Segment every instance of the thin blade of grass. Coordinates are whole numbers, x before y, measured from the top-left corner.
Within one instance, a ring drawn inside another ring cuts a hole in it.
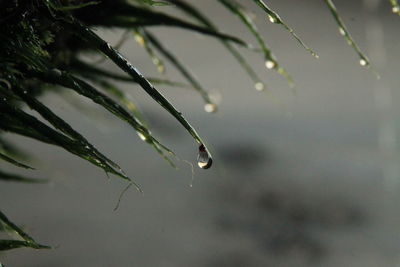
[[[400,5],[398,1],[399,0],[389,0],[390,3],[392,7],[392,12],[398,15],[400,15]]]
[[[0,170],[0,181],[11,182],[31,183],[45,183],[49,180],[43,179],[29,178],[24,176],[10,173],[5,172]]]
[[[1,138],[0,139],[0,151],[8,155],[18,159],[20,160],[29,161],[30,157],[26,152],[22,150],[18,147],[11,143]],[[0,132],[1,134],[1,130]]]
[[[142,46],[150,57],[153,63],[157,68],[158,72],[162,73],[163,75],[165,72],[165,66],[162,60],[158,56],[149,44],[147,39],[143,36],[143,34],[141,30],[137,28],[135,28],[134,31],[134,36],[137,43]]]
[[[71,62],[73,68],[72,72],[83,76],[91,79],[95,76],[101,76],[112,79],[117,81],[128,82],[132,82],[137,83],[137,81],[130,77],[107,71],[103,69],[88,65],[87,63],[81,61]],[[165,85],[175,87],[185,88],[189,89],[193,89],[193,87],[187,84],[179,82],[166,79],[162,79],[153,77],[145,77],[150,83],[155,84]]]
[[[168,60],[182,75],[193,87],[197,91],[198,91],[201,96],[206,104],[214,106],[216,109],[216,104],[212,102],[210,98],[209,93],[202,87],[200,83],[190,72],[169,50],[165,48],[159,40],[152,34],[144,29],[143,35],[148,41],[152,45],[164,56],[168,59]]]
[[[100,3],[101,2],[95,1],[91,1],[82,3],[78,4],[64,5],[56,6],[58,5],[53,5],[53,8],[60,11],[69,11],[82,8],[93,5],[96,5]]]
[[[229,41],[248,48],[253,49],[252,45],[248,44],[239,38],[231,35],[219,32],[209,28],[197,25],[169,15],[151,10],[147,8],[126,4],[119,4],[112,7],[112,11],[106,11],[108,12],[112,12],[113,15],[107,14],[103,14],[103,19],[101,22],[101,26],[114,26],[128,28],[132,28],[140,26],[170,26],[182,28]]]
[[[0,159],[18,167],[24,168],[27,169],[31,169],[33,170],[34,168],[25,164],[21,163],[14,159],[2,153],[0,153]]]
[[[269,7],[268,7],[263,0],[253,0],[257,5],[261,7],[268,16],[270,22],[273,23],[282,25],[296,40],[299,44],[313,56],[317,58],[319,57],[312,49],[308,47],[294,31],[294,30],[285,23],[283,21],[279,15]]]
[[[171,154],[174,154],[171,150],[159,142],[156,138],[152,136],[151,132],[134,117],[116,102],[86,82],[65,72],[57,71],[45,73],[35,73],[36,76],[44,81],[62,86],[73,90],[79,94],[84,96],[90,99],[94,102],[100,105],[116,116],[130,125],[135,129],[142,140],[152,145],[158,152],[162,154],[164,159],[167,158],[161,149],[162,149]],[[170,160],[167,161],[171,164]]]
[[[230,53],[231,53],[241,66],[247,73],[254,83],[256,88],[263,90],[266,86],[264,84],[250,65],[234,46],[232,46],[227,40],[219,39],[222,43]],[[175,5],[183,11],[197,20],[204,25],[218,32],[218,28],[204,15],[200,11],[190,4],[184,1],[180,0],[167,0]]]
[[[126,93],[118,88],[113,84],[105,80],[101,80],[97,79],[94,78],[93,82],[97,83],[102,89],[108,93],[113,96],[121,103],[125,106],[127,110],[131,112],[136,119],[142,124],[148,128],[148,124],[144,118],[143,114],[142,113],[137,106],[133,101],[131,96]]]
[[[365,66],[369,67],[370,66],[370,62],[368,58],[361,50],[349,32],[346,26],[343,21],[339,15],[335,5],[334,4],[332,0],[324,0],[339,28],[339,32],[344,38],[347,42],[355,51],[358,55],[359,59],[359,63],[361,66]]]
[[[36,118],[13,106],[8,105],[3,103],[0,104],[0,128],[6,131],[8,131],[33,138],[47,143],[59,146],[63,148],[71,153],[76,155],[103,169],[107,173],[111,173],[129,181],[132,180],[122,172],[112,167],[90,151],[87,147],[65,135],[58,132],[40,121]]]
[[[25,248],[42,249],[51,249],[51,247],[38,244],[34,244],[26,241],[16,240],[0,240],[0,251],[10,250],[13,249],[27,247]]]
[[[28,247],[39,249],[44,249],[44,248],[48,249],[51,247],[38,244],[35,240],[26,233],[20,228],[8,219],[3,212],[0,211],[0,223],[4,224],[6,227],[6,229],[9,229],[16,234],[26,242],[26,243],[20,245],[22,245]],[[0,249],[3,250],[7,249],[7,245],[6,244],[8,243],[8,246],[12,246],[12,243],[9,242],[0,242]],[[3,241],[7,241],[5,240],[0,240]],[[7,240],[10,241],[12,240]]]
[[[211,158],[211,155],[208,150],[204,142],[193,127],[190,124],[183,116],[181,112],[176,109],[143,75],[129,62],[117,51],[109,44],[94,33],[94,32],[87,28],[76,22],[71,25],[76,29],[76,33],[84,40],[98,50],[106,55],[119,67],[125,72],[131,76],[134,80],[138,82],[141,87],[159,104],[181,123],[181,124],[191,135],[199,144],[203,144],[205,147]]]
[[[113,168],[117,169],[119,172],[124,173],[120,166],[105,156],[94,147],[88,140],[75,130],[67,123],[39,101],[30,95],[27,91],[17,87],[12,87],[12,91],[17,95],[32,109],[36,111],[46,120],[54,126],[54,127],[83,145],[90,153],[104,164],[109,164]]]
[[[256,39],[260,46],[265,58],[265,64],[268,69],[273,69],[275,70],[284,77],[285,77],[291,87],[295,86],[293,80],[284,68],[280,67],[272,52],[263,39],[257,28],[257,27],[249,15],[248,15],[246,10],[237,2],[233,0],[217,0],[231,12],[240,18],[240,19],[245,25],[253,35]]]

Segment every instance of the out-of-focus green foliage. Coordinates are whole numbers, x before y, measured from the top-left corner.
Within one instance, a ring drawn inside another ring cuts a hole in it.
[[[121,81],[133,83],[140,87],[179,122],[188,132],[200,147],[203,163],[209,167],[212,161],[210,153],[199,135],[182,114],[153,86],[173,86],[191,88],[197,91],[204,101],[206,111],[214,112],[218,109],[207,91],[182,62],[164,45],[163,40],[151,32],[151,27],[160,26],[174,27],[203,34],[219,40],[235,58],[252,80],[256,89],[260,91],[265,89],[264,82],[240,53],[239,48],[249,49],[263,54],[262,58],[267,68],[272,69],[283,75],[291,82],[289,74],[282,68],[259,32],[253,19],[239,1],[229,0],[217,0],[216,5],[220,4],[235,16],[237,16],[254,36],[260,48],[257,48],[234,35],[221,32],[212,20],[191,4],[183,0],[166,0],[162,1],[142,0],[0,0],[0,134],[7,132],[32,138],[61,148],[112,174],[134,183],[115,162],[98,150],[81,134],[39,100],[39,96],[48,91],[72,90],[83,98],[88,98],[131,126],[141,139],[149,144],[165,159],[172,165],[173,152],[159,141],[151,132],[133,98],[116,86],[112,81]],[[132,33],[156,66],[160,73],[164,72],[167,64],[176,68],[187,81],[188,85],[163,78],[149,78],[145,76],[122,55],[118,51],[118,44],[114,48],[90,29],[94,27],[125,29],[128,35]],[[12,230],[23,240],[0,240],[0,250],[22,247],[41,248],[49,248],[38,244],[0,212],[0,222],[5,230]],[[24,152],[0,138],[0,160],[4,163],[27,169],[34,169],[26,163],[27,158]],[[261,0],[253,0],[254,8],[261,8],[272,23],[282,25],[312,55],[317,56],[283,21],[280,16]],[[360,64],[369,66],[369,60],[360,50],[350,35],[331,0],[326,0],[327,5],[345,38],[356,51],[361,60]],[[110,72],[82,59],[83,54],[98,54],[113,62],[122,73]],[[9,181],[34,183],[44,181],[30,179],[17,174],[0,171],[0,182]],[[168,14],[161,8],[166,5],[173,6],[186,15],[185,19]],[[33,110],[38,117],[25,111],[26,106]],[[398,8],[397,2],[392,1],[394,13]]]

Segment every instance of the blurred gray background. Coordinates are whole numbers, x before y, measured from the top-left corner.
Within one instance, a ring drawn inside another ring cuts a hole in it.
[[[126,183],[115,177],[108,178],[102,171],[62,150],[27,139],[9,135],[9,139],[31,150],[33,155],[42,158],[33,164],[38,168],[34,176],[52,178],[47,185],[0,184],[0,200],[3,211],[14,221],[20,224],[41,243],[52,245],[56,249],[45,251],[22,249],[0,255],[2,262],[8,266],[97,266],[194,266],[250,267],[257,266],[400,266],[399,193],[398,151],[396,137],[399,127],[399,77],[400,57],[398,51],[400,18],[392,13],[389,2],[376,0],[334,1],[353,36],[381,76],[379,81],[370,70],[359,66],[357,56],[339,34],[338,29],[323,1],[269,0],[268,4],[321,56],[318,60],[309,55],[282,27],[270,23],[262,12],[250,2],[242,1],[255,13],[258,27],[280,62],[293,76],[297,85],[295,94],[283,78],[264,67],[262,55],[241,49],[280,103],[254,89],[253,84],[236,62],[217,40],[182,30],[169,28],[151,28],[200,79],[205,87],[222,97],[217,114],[204,113],[202,100],[194,91],[163,86],[158,87],[184,114],[208,142],[214,155],[214,166],[208,170],[195,169],[193,184],[190,166],[181,161],[177,171],[165,162],[125,124],[95,105],[71,94],[65,93],[71,101],[66,101],[56,93],[44,96],[43,101],[113,159],[143,187],[144,196],[131,189],[124,196],[118,210],[112,211]],[[181,126],[135,85],[120,84],[136,99],[152,126],[153,132],[182,159],[196,162],[197,146]],[[213,0],[191,1],[219,25],[222,31],[232,33],[257,44],[242,24]],[[144,73],[156,76],[155,68],[142,48],[131,38],[120,50]],[[98,33],[114,45],[122,32],[99,30]],[[168,78],[182,81],[181,75],[167,64]],[[179,15],[172,7],[159,7],[167,12]],[[102,66],[117,71],[113,64],[105,62]],[[77,104],[84,112],[77,110]]]

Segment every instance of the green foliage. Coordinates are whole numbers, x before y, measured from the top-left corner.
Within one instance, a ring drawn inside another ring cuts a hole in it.
[[[220,32],[215,24],[195,7],[183,0],[154,1],[150,0],[108,0],[96,1],[74,0],[31,0],[19,1],[0,1],[0,133],[7,132],[32,138],[42,142],[60,147],[104,170],[126,180],[140,191],[140,187],[133,182],[115,162],[99,151],[82,135],[37,98],[48,90],[71,90],[83,97],[91,100],[130,125],[140,138],[149,144],[166,160],[174,166],[172,160],[174,153],[157,139],[150,130],[131,96],[114,85],[112,81],[123,81],[137,84],[184,127],[201,149],[202,159],[206,158],[209,162],[202,163],[209,167],[212,161],[210,154],[202,139],[180,111],[155,88],[152,84],[190,88],[198,92],[205,103],[206,111],[213,112],[217,109],[208,92],[182,62],[164,45],[163,40],[150,31],[149,27],[160,26],[175,27],[207,35],[220,41],[243,68],[259,91],[265,90],[264,82],[240,54],[239,47],[262,53],[267,69],[273,69],[288,79],[289,83],[293,84],[291,77],[278,63],[270,48],[259,33],[255,23],[244,7],[234,0],[220,0],[216,1],[241,20],[255,38],[260,48],[256,48],[236,36]],[[93,32],[90,27],[118,28],[134,34],[137,40],[144,48],[159,71],[163,73],[165,69],[164,60],[177,69],[187,81],[188,85],[165,79],[146,77],[122,55],[118,51],[118,46],[113,47]],[[38,244],[0,212],[0,221],[5,228],[14,232],[23,240],[0,240],[0,251],[20,247],[49,248]],[[27,159],[26,154],[7,142],[0,138],[0,159],[4,163],[27,169],[34,169],[25,163]],[[254,6],[262,9],[272,23],[282,25],[297,41],[303,47],[314,56],[318,57],[269,6],[261,0],[253,0]],[[356,51],[363,65],[370,66],[369,60],[360,50],[340,18],[332,1],[326,0],[326,3],[345,38]],[[110,72],[82,61],[81,55],[86,53],[103,55],[115,64],[124,74]],[[44,181],[0,171],[0,180],[31,183]],[[173,5],[196,23],[161,12],[159,6]],[[40,119],[23,110],[28,107],[41,115]],[[391,1],[394,13],[399,11],[397,1]]]
[[[12,222],[0,211],[0,224],[2,227],[1,229],[5,230],[5,231],[15,235],[22,240],[0,240],[0,251],[4,250],[8,250],[17,248],[26,247],[37,249],[48,249],[51,247],[43,245],[42,245],[38,243],[31,237],[27,234],[19,227]]]

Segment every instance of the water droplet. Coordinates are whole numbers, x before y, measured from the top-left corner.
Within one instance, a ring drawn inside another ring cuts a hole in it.
[[[395,13],[399,13],[400,11],[400,7],[399,6],[395,6],[392,8],[392,12]]]
[[[139,132],[137,132],[138,135],[142,141],[146,141],[147,139],[147,138],[143,133]]]
[[[366,66],[368,63],[365,59],[361,58],[359,62],[360,65],[362,66]]]
[[[165,73],[165,69],[164,65],[158,65],[157,68],[158,72],[161,73]]]
[[[341,27],[339,27],[339,33],[343,36],[347,35],[346,34],[345,30]]]
[[[144,40],[144,39],[141,35],[137,34],[135,34],[134,37],[137,43],[138,43],[142,46],[144,46],[145,41]]]
[[[256,90],[259,91],[263,91],[265,88],[263,83],[261,82],[256,82],[258,83],[254,83],[256,84],[254,85]]]
[[[204,145],[202,143],[199,147],[199,152],[197,160],[198,162],[198,166],[203,169],[207,169],[211,167],[212,163],[212,159],[206,150]]]
[[[269,69],[273,69],[276,65],[276,63],[275,62],[271,60],[267,60],[265,63],[266,68]]]
[[[208,103],[206,104],[205,104],[204,108],[206,112],[211,113],[213,113],[217,111],[217,105],[213,103]]]
[[[269,21],[272,23],[276,23],[277,21],[278,20],[274,17],[270,15],[268,15]]]

